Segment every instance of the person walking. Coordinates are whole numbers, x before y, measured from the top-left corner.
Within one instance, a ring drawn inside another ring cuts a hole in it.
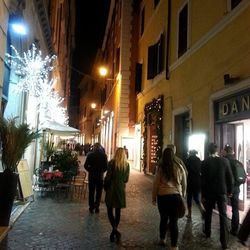
[[[103,150],[103,149],[100,143],[95,143],[93,146],[93,150],[87,154],[86,160],[84,166],[84,167],[88,172],[88,178],[89,184],[88,182],[89,190],[89,212],[92,213],[99,213],[99,209],[101,197],[102,196],[103,184],[104,173],[107,169],[107,157]]]
[[[128,161],[129,157],[129,153],[127,148],[125,144],[123,147],[124,148],[127,159]]]
[[[116,151],[113,159],[108,163],[108,167],[104,182],[104,187],[106,192],[105,201],[107,208],[107,212],[109,221],[112,227],[112,231],[110,235],[110,241],[114,243],[115,237],[118,242],[121,238],[121,234],[118,230],[120,219],[121,213],[121,209],[126,207],[126,197],[125,188],[129,178],[130,168],[126,155],[124,148],[119,147]],[[115,214],[113,213],[115,210]]]
[[[231,227],[230,233],[235,236],[237,236],[238,232],[239,224],[239,209],[238,211],[239,201],[240,185],[237,181],[237,172],[236,167],[237,169],[236,161],[237,161],[234,157],[234,153],[231,146],[228,144],[226,144],[224,148],[225,155],[223,156],[229,160],[231,169],[234,179],[234,185],[232,195],[230,198],[232,210],[232,214]]]
[[[226,209],[227,203],[227,196],[232,196],[233,186],[233,178],[229,163],[229,161],[225,158],[218,156],[217,145],[213,143],[209,143],[208,149],[209,157],[205,159],[202,163],[201,168],[201,185],[202,197],[205,208],[205,223],[204,232],[206,237],[209,238],[211,235],[211,222],[213,209],[216,203],[219,211],[220,223],[220,241],[223,249],[228,249],[228,230]]]
[[[250,207],[241,225],[238,233],[238,237],[239,241],[243,246],[247,246],[247,243],[246,243],[250,234]]]
[[[168,144],[167,147],[168,148],[172,149],[174,154],[174,159],[178,164],[182,165],[182,166],[186,172],[187,175],[187,170],[185,164],[182,159],[177,156],[176,153],[176,146],[173,144]]]
[[[171,249],[178,249],[177,245],[178,239],[178,220],[177,207],[182,198],[180,197],[182,196],[184,197],[186,193],[186,174],[185,170],[182,165],[175,160],[174,153],[173,149],[169,148],[164,149],[162,159],[160,160],[156,175],[153,182],[152,199],[153,206],[157,203],[160,216],[160,224],[159,228],[160,234],[160,245],[165,245],[165,238],[167,230],[168,224],[169,223],[170,236],[171,240]]]
[[[198,207],[201,213],[203,219],[205,210],[200,200],[201,184],[201,162],[200,158],[196,156],[198,152],[195,150],[189,150],[189,155],[185,163],[187,170],[188,174],[187,179],[187,203],[188,213],[186,217],[189,219],[193,218],[192,217],[192,199],[194,200]]]

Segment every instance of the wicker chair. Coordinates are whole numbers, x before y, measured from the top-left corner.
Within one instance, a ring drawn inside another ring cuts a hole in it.
[[[84,171],[80,171],[78,175],[74,177],[72,182],[71,185],[71,196],[72,198],[76,198],[80,200],[82,197],[82,195],[84,199],[86,196],[87,191],[88,187],[87,173]]]

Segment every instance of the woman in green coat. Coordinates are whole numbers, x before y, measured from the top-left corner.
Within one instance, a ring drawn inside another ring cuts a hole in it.
[[[127,159],[125,151],[123,148],[118,148],[115,153],[114,157],[108,164],[107,173],[104,182],[104,188],[106,192],[105,201],[107,207],[107,211],[109,220],[112,227],[112,231],[110,235],[110,240],[112,243],[115,239],[115,236],[118,242],[121,236],[120,232],[117,230],[120,220],[121,208],[126,208],[126,199],[125,186],[128,181],[130,168]],[[115,214],[114,216],[113,210],[115,210]]]

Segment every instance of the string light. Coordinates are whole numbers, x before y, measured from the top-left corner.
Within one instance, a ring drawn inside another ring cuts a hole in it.
[[[148,139],[148,134],[147,127],[151,125],[155,125],[156,127],[156,135],[154,135],[154,145],[152,145],[152,152],[151,152],[154,159],[150,160],[152,162],[148,162],[150,164],[154,163],[156,165],[159,161],[161,157],[162,153],[163,139],[163,130],[162,132],[163,124],[163,95],[160,95],[157,99],[153,99],[150,103],[146,104],[144,110],[144,131],[143,135],[144,141],[143,150],[143,154],[144,172],[146,172],[147,165],[147,157],[148,147],[147,143]]]
[[[15,48],[15,47],[11,45],[11,48],[15,55],[6,54],[9,63],[11,68],[20,78],[16,86],[16,92],[20,92],[24,91],[29,93],[29,95],[37,97],[41,94],[41,86],[44,82],[45,79],[48,79],[50,73],[53,69],[52,64],[56,58],[55,54],[51,57],[47,56],[44,59],[42,56],[42,52],[36,48],[35,44],[32,44],[31,49],[23,53],[23,58],[19,53]]]

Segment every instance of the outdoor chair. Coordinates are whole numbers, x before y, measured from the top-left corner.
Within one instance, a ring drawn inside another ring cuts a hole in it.
[[[55,191],[56,197],[61,198],[63,194],[66,199],[69,195],[72,185],[72,181],[73,177],[71,172],[63,172],[63,178],[57,182],[56,186],[55,187]]]
[[[87,173],[84,171],[80,171],[78,175],[74,177],[71,186],[71,196],[72,198],[76,198],[80,200],[82,197],[82,195],[84,199],[86,196],[88,185],[87,177]]]
[[[39,195],[44,196],[46,192],[51,191],[52,191],[52,187],[50,181],[45,179],[42,175],[43,170],[42,168],[38,168],[35,172],[35,176],[36,176],[35,180],[35,184],[34,187],[35,191],[41,192],[39,193],[41,194]]]

